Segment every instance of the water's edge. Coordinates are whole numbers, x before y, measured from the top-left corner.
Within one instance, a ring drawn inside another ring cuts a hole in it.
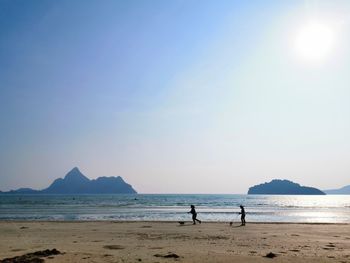
[[[0,195],[0,221],[68,221],[118,221],[122,222],[159,221],[169,222],[174,221],[190,221],[191,217],[188,213],[190,204],[194,204],[201,220],[209,222],[221,222],[240,221],[239,205],[245,205],[247,214],[246,218],[248,222],[267,223],[350,223],[350,196],[298,196],[252,195],[160,195],[135,194],[131,195]]]

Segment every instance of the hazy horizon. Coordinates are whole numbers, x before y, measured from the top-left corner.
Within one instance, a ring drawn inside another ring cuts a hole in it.
[[[348,73],[350,66],[350,1],[325,0],[269,1],[200,1],[196,0],[104,1],[32,1],[2,0],[0,7],[0,191],[26,187],[41,189],[47,187],[54,179],[62,177],[75,166],[90,179],[102,176],[120,176],[140,193],[246,193],[250,186],[276,179],[285,179],[324,190],[350,185],[350,120],[350,77]]]

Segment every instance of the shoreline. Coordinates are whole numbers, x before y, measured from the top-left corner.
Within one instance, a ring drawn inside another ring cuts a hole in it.
[[[242,228],[236,220],[231,227],[227,222],[205,222],[193,226],[189,220],[183,226],[174,221],[31,221],[0,221],[0,260],[35,252],[55,249],[63,254],[51,255],[48,262],[122,262],[126,263],[139,262],[170,262],[175,260],[183,263],[242,262],[269,262],[270,258],[265,257],[272,253],[274,262],[350,262],[350,224],[334,223],[329,224],[299,223],[248,223]]]
[[[177,223],[181,221],[188,223],[192,223],[192,220],[171,220],[167,221],[163,220],[24,220],[0,220],[0,224],[3,223]],[[255,221],[249,222],[249,221],[245,224],[250,225],[339,225],[350,226],[350,223],[342,223],[334,222],[336,223],[328,222],[253,222]],[[205,221],[201,220],[202,224],[227,224],[231,222],[239,224],[241,222],[239,221]]]

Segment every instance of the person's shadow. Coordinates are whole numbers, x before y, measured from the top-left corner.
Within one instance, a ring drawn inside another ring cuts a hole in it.
[[[234,225],[230,224],[230,227],[235,228],[243,227],[245,225],[238,225],[232,226]]]
[[[239,225],[233,226],[233,222],[230,222],[230,227],[236,228],[244,226],[245,225]]]

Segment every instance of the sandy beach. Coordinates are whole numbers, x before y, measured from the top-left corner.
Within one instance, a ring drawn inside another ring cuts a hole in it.
[[[244,227],[240,227],[238,221],[231,226],[227,223],[203,223],[199,225],[192,225],[189,221],[184,225],[180,225],[176,222],[6,222],[2,221],[0,225],[0,259],[10,258],[48,249],[57,249],[61,254],[42,257],[45,262],[184,262],[343,262],[350,262],[350,225],[346,224],[248,224]],[[270,253],[276,257],[270,258],[265,256]]]

